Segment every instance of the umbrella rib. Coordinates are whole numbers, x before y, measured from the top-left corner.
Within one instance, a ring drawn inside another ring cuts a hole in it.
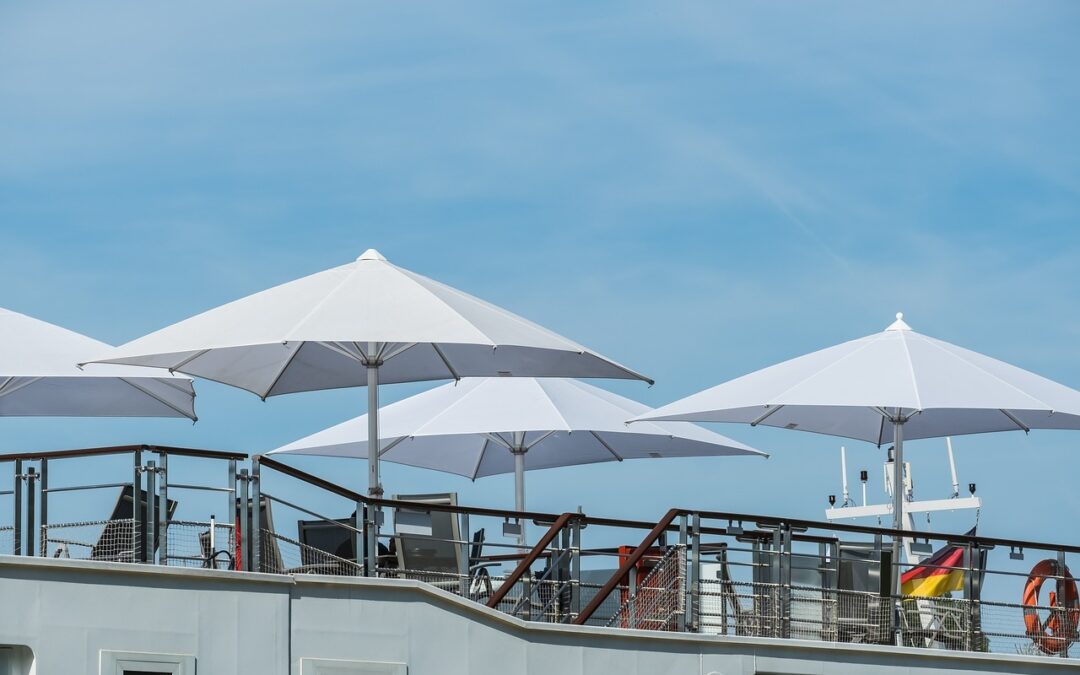
[[[381,458],[391,450],[407,438],[409,436],[401,436],[396,439],[384,448],[381,448],[378,452],[379,457]]]
[[[311,317],[334,295],[343,288],[348,281],[355,273],[358,265],[354,262],[352,268],[347,273],[343,274],[342,278],[334,288],[329,291],[302,317],[286,332],[284,341],[290,341],[293,334],[304,323]]]
[[[1053,412],[1054,408],[1043,401],[996,375],[965,358],[961,355],[945,349],[938,344],[937,341],[921,335],[926,343],[962,361],[972,367],[1006,385],[1025,396],[1042,405],[1047,410]],[[1037,375],[1035,376],[1045,379]]]
[[[170,373],[177,370],[181,369],[189,363],[211,351],[209,348],[200,350],[185,358],[176,364],[168,368]]]
[[[770,406],[767,405],[770,409],[760,416],[750,422],[750,426],[755,427],[764,421],[769,417],[781,409],[786,406],[782,405]]]
[[[821,368],[795,383],[772,398],[777,399],[782,397],[793,389],[825,372],[825,371],[834,367],[841,362],[853,356],[859,352],[865,349],[880,339],[880,335],[876,335],[861,339],[867,340],[857,348],[837,359],[825,365]]]
[[[391,351],[387,354],[381,356],[381,361],[385,362],[395,357],[416,346],[418,343],[413,342],[405,344]]]
[[[905,355],[907,359],[909,372],[911,377],[914,395],[917,406],[917,409],[922,410],[921,398],[919,392],[917,380],[915,375],[913,362],[908,347],[905,334],[905,331],[900,331],[900,341],[903,347]]]
[[[358,362],[363,362],[363,354],[361,353],[360,357],[351,352],[336,341],[321,341],[318,344],[331,351]],[[359,347],[354,343],[353,344],[359,351]]]
[[[881,416],[880,421],[879,434],[878,436],[877,447],[880,448],[883,442],[883,437],[886,419],[884,416]]]
[[[291,364],[305,343],[303,342],[297,342],[298,345],[286,360],[260,398],[265,401],[268,396],[270,396],[272,391]]]
[[[161,377],[156,379],[163,384],[183,393],[187,393],[186,389],[180,382],[191,382],[191,379],[177,377],[175,378]]]
[[[594,431],[590,430],[589,433],[612,455],[617,461],[621,462],[625,459],[621,456],[606,442]]]
[[[158,396],[148,389],[134,382],[127,378],[117,378],[121,381],[136,389],[178,413],[182,416],[191,419],[194,423],[199,420],[196,415],[190,415],[182,409]]]
[[[44,378],[41,377],[36,377],[30,378],[23,382],[14,385],[10,385],[11,382],[17,378],[14,377],[9,377],[4,381],[3,385],[0,385],[0,398],[16,392]]]
[[[451,287],[434,280],[420,277],[451,294],[469,302],[476,303],[488,310],[492,311],[527,328],[544,333],[551,338],[568,346],[560,351],[574,352],[580,355],[588,354],[604,361],[636,379],[644,380],[651,385],[655,383],[652,379],[595,353],[588,351],[585,347],[510,311],[503,309],[458,289]],[[445,305],[450,305],[430,289],[415,278],[420,276],[407,270],[399,268],[401,272],[410,278],[427,293]],[[490,336],[470,322],[471,327],[485,337],[492,346],[498,346]],[[454,314],[462,314],[453,308]]]
[[[450,373],[452,378],[456,381],[461,379],[460,375],[455,370],[439,346],[435,343],[431,343],[432,347]]]
[[[472,473],[471,480],[475,481],[478,475],[479,470],[491,439],[485,435],[485,439]]]
[[[524,449],[527,451],[531,449],[545,440],[556,432],[555,430],[549,430],[542,434],[539,438],[535,439],[531,444],[526,445]]]
[[[1026,433],[1030,432],[1030,427],[1024,424],[1016,417],[1005,409],[999,409],[1007,418],[1015,424]]]

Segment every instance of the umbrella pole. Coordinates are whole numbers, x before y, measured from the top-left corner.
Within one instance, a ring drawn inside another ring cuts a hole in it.
[[[367,362],[368,423],[368,497],[380,498],[383,492],[380,484],[379,467],[379,441],[378,418],[379,407],[378,390],[378,363],[373,359],[377,349],[377,344],[369,343],[368,347],[371,360]],[[366,565],[368,576],[374,576],[377,568],[379,517],[379,509],[371,506],[368,510],[369,516],[366,531],[367,554]]]
[[[904,491],[903,476],[904,472],[903,451],[903,424],[905,420],[898,413],[897,418],[893,420],[894,424],[893,488],[893,509],[895,534],[892,543],[893,583],[893,588],[896,601],[896,644],[902,644],[899,621],[902,608],[900,597],[902,590],[902,569],[900,565],[901,536],[900,531],[904,529],[903,511],[904,507]]]
[[[515,510],[522,513],[525,509],[525,491],[524,462],[526,449],[519,448],[511,451],[514,457],[515,491]],[[519,543],[524,546],[526,542],[525,519],[521,519],[520,524]]]

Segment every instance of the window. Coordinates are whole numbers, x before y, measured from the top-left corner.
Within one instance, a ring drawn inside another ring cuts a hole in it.
[[[28,647],[21,645],[0,645],[0,675],[26,675],[32,672],[34,657],[33,653]]]
[[[100,675],[195,675],[195,657],[191,655],[165,654],[132,652],[123,652],[107,650],[101,650]]]

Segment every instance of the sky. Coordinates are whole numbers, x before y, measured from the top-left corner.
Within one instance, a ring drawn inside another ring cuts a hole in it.
[[[427,3],[0,3],[0,305],[118,344],[246,294],[341,264],[374,246],[392,262],[501,305],[655,378],[657,384],[601,383],[654,406],[791,357],[881,330],[902,310],[913,328],[1080,388],[1080,149],[1079,6],[1073,2],[862,3]],[[642,461],[533,472],[527,477],[530,508],[654,520],[672,506],[817,518],[840,488],[839,446],[848,446],[850,473],[869,468],[871,499],[881,499],[881,451],[872,445],[780,430],[718,425],[715,430],[771,453],[771,458]],[[363,389],[322,392],[270,399],[200,380],[197,425],[180,420],[3,419],[0,452],[145,442],[261,453],[364,411]],[[1080,436],[1062,431],[954,438],[961,483],[978,483],[980,534],[1076,543]],[[466,479],[392,465],[383,469],[388,493],[456,490],[462,503],[510,507],[513,478]],[[919,498],[948,497],[950,485],[942,440],[907,443]],[[364,467],[347,461],[298,459],[295,464],[359,489]],[[963,512],[934,520],[931,528],[965,532],[975,517]],[[429,385],[385,386],[383,401],[400,399]]]

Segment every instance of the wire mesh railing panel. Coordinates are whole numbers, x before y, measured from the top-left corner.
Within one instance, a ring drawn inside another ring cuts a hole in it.
[[[1076,613],[1060,606],[1032,605],[1026,606],[1015,603],[979,602],[979,640],[976,644],[976,650],[1041,656],[1074,657],[1080,656],[1080,647],[1072,647],[1079,638]]]
[[[761,637],[779,637],[781,631],[780,586],[772,584],[701,579],[698,600],[699,621],[704,632],[731,635]]]
[[[636,590],[620,589],[624,599],[621,606],[608,622],[608,626],[615,627],[665,631],[678,630],[678,617],[685,614],[685,587],[686,559],[684,546],[672,546],[655,562],[643,558],[652,567],[636,585]]]
[[[0,526],[0,555],[12,555],[14,552],[14,527],[10,526]]]
[[[41,537],[45,545],[46,554],[51,557],[118,562],[134,562],[139,558],[140,533],[133,519],[76,522],[42,525],[41,530]]]
[[[173,520],[168,523],[167,538],[167,561],[169,566],[220,569],[234,569],[236,544],[233,525],[229,523],[213,522],[213,535],[211,535],[211,522]]]
[[[276,532],[264,529],[262,533],[260,551],[260,571],[268,573],[285,574],[319,574],[343,576],[363,576],[364,571],[363,566],[355,561],[342,558],[317,548],[307,545]]]

